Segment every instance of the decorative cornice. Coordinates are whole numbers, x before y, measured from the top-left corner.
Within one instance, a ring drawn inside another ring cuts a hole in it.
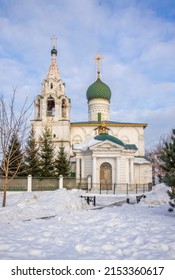
[[[106,122],[106,124],[105,122],[106,126],[111,127],[145,127],[143,128],[147,127],[148,124],[144,123],[110,123]],[[89,122],[83,122],[85,123],[81,122],[77,122],[75,123],[70,123],[70,126],[73,127],[85,127],[83,126],[88,127],[88,126],[92,127],[97,127],[101,124],[97,122],[93,123]]]

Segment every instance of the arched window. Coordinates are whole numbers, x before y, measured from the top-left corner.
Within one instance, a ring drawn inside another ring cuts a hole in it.
[[[75,135],[72,141],[73,144],[79,144],[83,141],[80,135]]]
[[[66,101],[64,98],[62,101],[62,117],[65,118],[66,118]]]
[[[55,116],[55,101],[53,97],[51,96],[47,98],[47,116]]]
[[[53,83],[50,84],[50,89],[53,89]]]

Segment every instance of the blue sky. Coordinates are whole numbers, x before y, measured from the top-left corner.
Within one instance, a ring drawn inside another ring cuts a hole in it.
[[[58,39],[57,45],[58,53],[58,64],[62,78],[66,84],[66,93],[71,99],[72,104],[71,115],[71,121],[87,120],[87,108],[86,91],[89,85],[96,80],[96,71],[93,58],[98,50],[104,58],[101,72],[101,79],[110,86],[112,92],[111,107],[111,120],[123,122],[139,122],[148,123],[145,133],[146,146],[149,147],[153,145],[168,133],[175,127],[175,0],[169,0],[64,0],[0,0],[0,93],[8,98],[12,93],[12,87],[16,86],[20,105],[27,95],[31,101],[41,92],[41,84],[47,73],[50,63],[51,36],[55,35]]]

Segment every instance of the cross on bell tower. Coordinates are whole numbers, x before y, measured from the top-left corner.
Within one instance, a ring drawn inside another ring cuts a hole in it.
[[[59,38],[55,37],[55,36],[54,34],[51,38],[51,49],[57,49],[57,39]]]

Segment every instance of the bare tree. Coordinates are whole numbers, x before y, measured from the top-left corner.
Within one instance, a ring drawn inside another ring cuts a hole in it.
[[[15,102],[16,96],[16,89],[13,89],[13,93],[9,104],[8,105],[3,96],[0,97],[0,150],[2,162],[1,165],[1,172],[4,179],[3,192],[3,201],[2,206],[5,207],[6,205],[6,196],[9,183],[15,176],[17,176],[24,162],[24,150],[25,142],[28,130],[28,122],[30,114],[29,110],[32,105],[28,106],[27,103],[28,99],[26,98],[22,106],[18,110]],[[15,143],[15,139],[14,134],[17,138],[21,146],[21,154],[16,153]],[[15,161],[17,163],[16,168],[11,169],[10,167],[14,164]]]
[[[161,167],[162,162],[160,158],[163,148],[165,144],[165,142],[169,141],[171,136],[170,133],[169,134],[163,135],[160,138],[158,143],[152,147],[146,150],[146,157],[152,162],[153,184],[155,184],[156,178],[158,178],[163,172]]]

